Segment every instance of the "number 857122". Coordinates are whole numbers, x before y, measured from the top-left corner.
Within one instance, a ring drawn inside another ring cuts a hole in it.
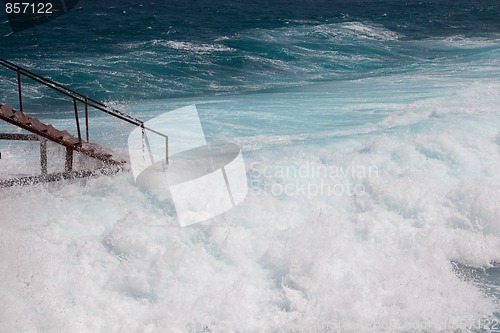
[[[16,2],[12,3],[5,3],[5,12],[8,14],[32,14],[30,15],[37,14],[53,14],[53,6],[51,2],[45,3],[39,3],[19,2],[19,3]]]

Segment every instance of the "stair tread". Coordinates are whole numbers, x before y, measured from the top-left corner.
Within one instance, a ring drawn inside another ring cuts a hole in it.
[[[19,122],[24,125],[27,125],[31,123],[31,118],[27,117],[22,111],[18,111],[14,113],[14,119],[15,119]]]
[[[43,132],[45,131],[47,126],[40,121],[40,120],[36,118],[32,118],[31,121],[31,126],[35,129],[41,132]]]
[[[13,117],[15,113],[15,111],[7,104],[3,104],[1,107],[1,111],[3,114],[5,116],[9,118]]]
[[[46,126],[47,130],[47,134],[48,134],[52,137],[59,139],[61,139],[63,137],[62,133],[53,126],[54,125],[49,124]]]
[[[60,132],[62,141],[71,145],[74,145],[79,142],[79,139],[75,137],[65,130],[61,131]]]

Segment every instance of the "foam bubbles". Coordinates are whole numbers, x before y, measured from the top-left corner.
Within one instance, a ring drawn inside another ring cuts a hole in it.
[[[252,192],[242,204],[214,221],[180,229],[171,211],[163,210],[133,183],[131,174],[80,181],[4,189],[0,194],[0,269],[2,298],[11,305],[0,312],[1,331],[41,330],[46,331],[168,331],[179,332],[230,331],[252,332],[329,331],[373,332],[382,331],[450,332],[461,327],[475,331],[473,324],[498,312],[498,297],[485,291],[485,283],[470,282],[456,266],[460,264],[480,270],[500,262],[499,200],[500,192],[499,108],[498,83],[488,75],[483,80],[467,78],[482,73],[462,73],[454,78],[429,78],[424,70],[410,80],[404,74],[323,85],[275,93],[231,97],[200,105],[200,115],[212,139],[226,138],[242,144],[253,190],[269,185],[297,187],[331,182],[362,186],[363,191],[349,195],[296,191],[293,196]],[[335,176],[315,172],[335,166],[339,171],[375,167],[377,172],[362,174],[339,173]],[[163,112],[187,101],[150,102],[148,112]],[[279,175],[275,170],[300,168],[307,164],[306,173]]]

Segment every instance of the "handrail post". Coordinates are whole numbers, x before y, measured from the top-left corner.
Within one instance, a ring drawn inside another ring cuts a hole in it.
[[[142,138],[142,150],[143,156],[144,158],[145,150],[145,128],[143,123],[141,124]]]
[[[85,113],[86,131],[86,138],[87,144],[89,141],[89,127],[88,110],[88,99],[89,98],[85,97]]]
[[[40,157],[41,171],[41,175],[47,175],[48,171],[47,170],[47,139],[43,137],[39,137],[40,145]]]
[[[166,152],[166,163],[167,167],[169,163],[169,158],[168,143],[168,136],[165,136]]]
[[[22,113],[23,112],[22,97],[21,83],[21,79],[20,70],[18,66],[17,68],[17,81],[18,85],[19,103],[19,109]]]
[[[80,128],[79,117],[77,107],[77,103],[76,98],[73,98],[74,109],[75,115],[76,125],[77,127],[78,137],[80,145],[82,144],[81,132]]]

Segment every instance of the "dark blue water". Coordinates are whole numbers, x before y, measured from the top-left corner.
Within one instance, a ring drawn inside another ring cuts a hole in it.
[[[500,28],[498,1],[259,1],[254,2],[242,1],[83,1],[73,10],[50,23],[12,35],[5,17],[0,27],[0,43],[2,56],[100,99],[122,99],[160,98],[241,92],[300,85],[321,81],[331,81],[385,74],[392,71],[407,71],[430,62],[458,61],[488,51],[488,47],[471,50],[450,50],[423,45],[417,41],[455,36],[497,39]],[[373,31],[356,31],[357,25],[366,25],[365,29],[383,29],[388,36],[372,35]]]

